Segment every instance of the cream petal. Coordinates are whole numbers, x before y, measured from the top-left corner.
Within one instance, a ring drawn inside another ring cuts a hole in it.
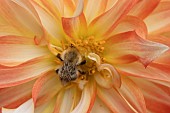
[[[32,99],[31,99],[27,101],[17,108],[18,109],[9,110],[11,112],[8,112],[8,110],[9,109],[2,108],[2,113],[29,113],[34,113],[34,104]],[[12,111],[13,111],[14,112],[12,112]]]
[[[111,112],[107,106],[97,97],[96,99],[93,107],[91,113],[111,113]]]
[[[98,66],[99,65],[101,64],[101,60],[99,56],[97,54],[93,53],[89,53],[88,56],[88,58],[96,62]]]
[[[132,111],[135,109],[131,109],[131,108],[125,101],[118,93],[115,89],[111,88],[113,89],[106,89],[99,87],[98,86],[97,93],[99,97],[102,101],[105,105],[106,104],[111,111],[115,113],[133,113],[137,111]]]
[[[38,106],[50,100],[61,90],[62,86],[58,76],[55,72],[56,71],[52,71],[47,73],[41,77],[39,77],[37,81],[35,83],[32,90],[32,97],[36,106]]]
[[[94,81],[95,80],[92,80],[88,82],[84,88],[82,92],[82,95],[80,100],[78,104],[71,113],[83,113],[90,112],[94,103],[96,95],[96,85]]]

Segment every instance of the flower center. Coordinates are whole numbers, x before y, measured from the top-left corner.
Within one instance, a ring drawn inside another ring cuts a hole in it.
[[[73,40],[69,39],[68,38],[66,42],[61,42],[62,47],[61,48],[56,46],[50,45],[49,48],[53,53],[55,53],[59,60],[57,60],[57,63],[61,65],[56,69],[56,72],[59,76],[63,85],[74,83],[78,83],[81,88],[90,78],[95,77],[92,75],[94,75],[100,71],[100,77],[101,75],[103,79],[110,79],[112,74],[111,70],[110,72],[110,67],[105,69],[105,67],[99,66],[105,62],[105,60],[103,56],[104,46],[102,45],[106,42],[104,41],[95,41],[93,36],[91,36],[85,39],[79,38],[81,39],[75,39]]]

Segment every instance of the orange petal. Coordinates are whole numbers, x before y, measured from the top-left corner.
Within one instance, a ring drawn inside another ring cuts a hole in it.
[[[89,0],[91,1],[87,0],[84,0],[85,4],[84,2],[84,13],[87,20],[88,25],[95,17],[96,17],[100,15],[105,12],[108,2],[107,0]]]
[[[105,89],[100,87],[99,86],[97,90],[99,98],[103,101],[104,105],[105,103],[111,111],[115,113],[134,113],[134,112],[128,105],[125,101],[118,93],[115,89]]]
[[[28,101],[24,103],[16,109],[10,109],[2,108],[2,113],[34,113],[34,104],[32,99],[28,100]]]
[[[92,80],[90,81],[89,81],[85,87],[84,87],[81,98],[78,104],[71,113],[85,113],[90,112],[94,104],[95,99],[96,95],[96,85],[94,81]]]
[[[83,0],[79,0],[79,2],[77,6],[75,13],[74,11],[74,16],[70,18],[63,17],[62,20],[63,30],[64,28],[65,33],[69,36],[73,38],[81,38],[78,36],[83,36],[87,33],[86,29],[87,31],[87,25],[86,20],[83,13]]]
[[[111,112],[107,106],[97,97],[95,100],[95,102],[93,107],[91,113],[111,113]]]
[[[144,22],[140,19],[136,17],[132,16],[127,16],[121,21],[120,22],[110,35],[111,36],[121,33],[130,31],[134,31],[142,38],[146,38],[148,31],[147,33],[147,28]]]
[[[15,108],[19,106],[26,101],[31,98],[31,93],[33,85],[35,81],[36,80],[32,81],[19,85],[7,88],[0,89],[0,107],[11,108],[11,109]]]
[[[74,86],[70,87],[72,88],[66,89],[64,91],[64,89],[58,94],[55,108],[54,113],[70,113],[72,111],[76,104],[76,101],[79,100],[80,94],[79,96],[80,92],[78,89],[78,87]]]
[[[144,79],[137,78],[133,77],[134,78],[131,78],[141,89],[144,95],[145,100],[147,109],[153,113],[169,113],[170,111],[170,87],[162,87],[161,85],[150,82]]]
[[[138,5],[137,3],[130,12],[130,15],[132,15],[140,18],[143,19],[149,15],[157,6],[159,4],[160,0],[143,0],[139,2],[138,1]]]
[[[170,82],[169,73],[170,75],[170,66],[168,65],[159,64],[155,63],[152,63],[145,68],[144,66],[139,63],[133,63],[126,65],[127,64],[123,65],[122,63],[120,67],[120,65],[116,67],[118,68],[116,69],[119,69],[119,72],[122,73],[127,76],[134,76],[142,78],[145,78],[153,80],[158,80],[163,81]]]
[[[22,37],[8,36],[3,36],[5,37],[0,37],[1,38],[0,43],[0,55],[1,55],[0,59],[0,63],[1,65],[10,66],[15,66],[23,63],[32,59],[40,57],[49,55],[50,54],[48,49],[44,46],[41,46],[33,45],[34,42],[33,39],[26,38]]]
[[[49,71],[54,69],[55,67],[55,63],[52,62],[54,61],[51,61],[53,58],[48,57],[46,58],[40,58],[34,59],[17,66],[11,67],[0,66],[0,88],[8,87],[18,85],[29,81],[38,77],[39,76],[40,76]],[[51,60],[49,60],[50,58]]]
[[[91,23],[89,27],[89,30],[90,34],[95,35],[95,37],[102,38],[104,37],[101,35],[106,35],[110,34],[111,30],[112,32],[113,30],[117,25],[124,16],[125,18],[125,16],[136,3],[139,0],[120,0],[122,1],[117,1],[116,3],[111,9],[104,13],[100,16],[94,19]]]
[[[146,109],[145,101],[142,93],[138,86],[131,80],[128,78],[122,77],[122,84],[120,89],[118,89],[118,90],[123,98],[126,99],[124,100],[128,102],[126,103],[129,103],[137,112],[142,113],[146,113],[147,110]]]
[[[135,61],[135,59],[138,59],[145,67],[151,62],[161,55],[162,54],[169,49],[169,47],[165,45],[158,43],[147,40],[144,39],[139,37],[136,33],[137,32],[126,32],[112,37],[106,41],[106,47],[105,51],[106,56],[109,61],[114,63],[118,59],[123,61],[124,59],[124,56],[128,56],[130,55],[133,57],[127,57],[125,60],[127,60],[127,58],[130,58],[129,61]]]
[[[49,72],[44,75],[37,80],[34,85],[32,91],[32,95],[35,105],[38,106],[41,104],[42,104],[46,102],[55,96],[62,87],[62,86],[57,74],[56,75],[55,71],[50,71],[52,72]]]
[[[27,35],[28,36],[32,37],[36,35],[38,36],[42,36],[43,35],[43,31],[40,23],[37,16],[35,15],[35,11],[33,7],[30,5],[28,1],[24,1],[24,2],[19,4],[19,1],[17,2],[5,0],[4,0],[0,2],[1,6],[2,6],[0,10],[0,13],[7,22],[23,34]],[[29,7],[29,11],[28,9]]]
[[[159,34],[163,33],[167,31],[170,31],[169,28],[170,30],[170,20],[169,22],[170,18],[170,2],[162,2],[157,6],[159,7],[155,9],[155,11],[144,20],[147,26],[149,34]]]

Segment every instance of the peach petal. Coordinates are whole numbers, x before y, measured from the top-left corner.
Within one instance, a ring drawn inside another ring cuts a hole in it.
[[[117,66],[117,68],[119,71],[121,73],[127,76],[133,76],[137,77],[144,78],[152,80],[158,80],[168,82],[170,82],[169,73],[170,75],[170,69],[169,65],[160,64],[156,63],[152,63],[148,66],[146,68],[142,65],[139,63],[130,63],[132,64]]]
[[[38,78],[38,79],[35,83],[32,90],[32,96],[36,107],[37,106],[38,106],[46,102],[55,96],[62,87],[62,86],[57,74],[56,75],[55,71],[50,71],[52,72],[49,72],[43,75],[42,77]]]
[[[30,44],[28,44],[33,42],[33,40],[21,38],[19,37],[8,36],[6,37],[0,37],[1,38],[3,39],[0,42],[0,51],[1,49],[0,53],[1,57],[0,58],[0,63],[1,65],[10,66],[15,66],[23,63],[32,59],[33,59],[44,56],[48,56],[50,54],[46,47],[44,46],[38,46]],[[29,42],[24,42],[27,41]]]
[[[168,5],[170,6],[170,2],[166,2],[166,5],[164,3],[160,3],[160,6],[159,4],[157,10],[156,8],[154,13],[153,11],[153,14],[150,15],[144,20],[147,26],[149,34],[158,34],[158,35],[167,31],[170,31],[169,28],[170,24],[169,19],[170,21],[170,15],[169,17],[170,13],[170,8],[164,9],[163,11],[162,7],[166,7],[167,4]]]
[[[28,100],[28,101],[24,103],[16,109],[10,109],[2,108],[2,113],[30,113],[34,113],[34,104],[32,99]],[[13,111],[14,112],[12,112],[12,111]]]
[[[32,81],[19,85],[11,87],[5,88],[0,89],[0,107],[10,108],[12,109],[17,107],[26,101],[31,98],[31,93],[33,85],[35,81],[36,80]]]
[[[106,41],[106,44],[108,45],[105,45],[106,47],[105,51],[106,57],[107,60],[114,63],[115,60],[118,59],[119,59],[124,56],[130,55],[139,60],[145,67],[150,63],[157,58],[162,54],[168,50],[169,48],[168,46],[158,43],[147,40],[144,39],[139,37],[136,33],[136,32],[131,31],[133,32],[128,32],[120,34],[117,35],[112,37]],[[133,59],[129,59],[130,61]],[[124,60],[123,58],[122,60]]]
[[[42,25],[49,35],[47,38],[48,41],[51,42],[56,43],[54,44],[59,44],[63,37],[64,36],[61,24],[60,25],[61,21],[56,19],[52,14],[47,11],[39,4],[35,1],[31,1],[31,2],[38,14],[41,21]]]
[[[85,113],[90,112],[94,104],[95,99],[96,95],[96,85],[94,81],[92,80],[88,82],[84,88],[82,92],[82,95],[80,100],[78,104],[71,113]]]
[[[67,35],[73,38],[81,38],[78,36],[82,36],[86,34],[87,33],[86,29],[87,31],[87,25],[86,20],[83,13],[83,0],[79,0],[77,7],[74,13],[73,17],[69,18],[63,17],[62,20],[62,25],[64,30]]]
[[[93,107],[91,113],[111,113],[111,112],[107,106],[97,97],[96,99]]]
[[[0,14],[6,19],[9,24],[10,24],[18,30],[24,34],[28,36],[32,37],[36,34],[37,36],[41,36],[43,35],[43,31],[41,25],[38,20],[36,16],[32,14],[31,10],[29,10],[29,11],[20,4],[17,3],[13,1],[4,0],[0,2],[1,6],[3,6],[0,10]],[[34,10],[33,8],[34,7],[29,7],[30,9],[32,8],[32,10]]]
[[[84,13],[87,20],[88,25],[95,17],[96,17],[100,15],[105,12],[107,4],[108,4],[108,1],[106,0],[107,1],[103,0],[89,0],[91,1],[87,0],[84,0]],[[91,12],[92,10],[93,12],[94,13]]]
[[[111,36],[121,33],[130,31],[134,31],[142,38],[146,38],[147,36],[147,32],[148,34],[146,24],[143,22],[144,21],[134,16],[127,16],[121,21],[120,22],[110,35]]]
[[[50,61],[54,58],[50,57],[43,58],[45,57],[41,58],[43,57],[35,59],[34,59],[17,66],[11,67],[0,66],[0,88],[8,87],[17,85],[22,84],[38,77],[49,71],[54,69],[55,67],[55,63],[52,62],[54,61]],[[50,58],[51,60],[49,60]]]
[[[170,110],[170,87],[166,87],[166,90],[165,87],[160,87],[160,85],[158,84],[153,83],[148,81],[147,80],[133,77],[130,78],[139,86],[137,87],[140,87],[144,95],[145,100],[147,109],[152,112],[157,113],[168,113]]]
[[[125,16],[136,3],[139,0],[120,0],[122,1],[117,1],[116,3],[111,9],[104,13],[100,16],[94,19],[91,23],[89,27],[89,32],[94,35],[95,33],[95,37],[99,38],[99,39],[103,38],[103,35],[107,35],[110,34],[120,21],[124,16],[125,18]]]
[[[106,106],[108,106],[108,107],[112,112],[117,113],[132,113],[136,112],[132,110],[134,109],[131,109],[130,105],[129,107],[128,105],[124,100],[118,93],[115,89],[111,88],[113,89],[106,89],[99,87],[98,86],[97,93],[99,97]]]
[[[138,17],[142,19],[146,18],[151,12],[152,14],[152,12],[157,6],[160,2],[160,0],[141,0],[143,1],[139,1],[138,4],[135,5],[129,13],[131,15]]]
[[[146,108],[144,97],[140,89],[139,88],[133,81],[126,77],[127,78],[123,77],[122,78],[122,84],[120,89],[118,89],[118,90],[120,94],[125,100],[125,102],[126,100],[128,104],[129,103],[137,112],[142,113],[146,113],[147,109]]]

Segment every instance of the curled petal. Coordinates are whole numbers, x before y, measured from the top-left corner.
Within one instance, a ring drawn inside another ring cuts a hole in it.
[[[95,79],[99,85],[100,85],[105,88],[112,88],[110,87],[120,88],[121,84],[121,80],[120,76],[117,71],[112,65],[108,64],[102,64],[98,67],[98,71],[101,72],[96,74],[98,75],[95,75]],[[101,75],[102,73],[103,75],[103,76]]]
[[[140,1],[134,6],[130,12],[130,16],[131,15],[138,17],[142,19],[146,18],[151,12],[152,14],[152,11],[156,8],[160,1],[161,0],[143,0],[141,1]]]
[[[49,72],[45,74],[36,81],[33,87],[32,91],[32,95],[35,105],[38,106],[46,102],[55,96],[62,87],[61,83],[58,77],[55,72],[51,71],[52,72]]]
[[[87,25],[86,20],[83,13],[83,0],[79,0],[79,2],[77,6],[76,10],[73,17],[69,18],[64,17],[62,18],[62,22],[63,28],[66,34],[71,37],[74,38],[81,38],[78,36],[82,36],[86,34],[84,33],[87,33]]]
[[[162,54],[169,49],[169,47],[165,45],[158,43],[147,40],[144,39],[139,37],[136,33],[137,32],[131,31],[133,32],[128,32],[120,34],[119,34],[108,39],[106,42],[107,45],[105,45],[106,47],[105,51],[106,57],[106,58],[109,62],[113,62],[117,60],[116,59],[122,60],[123,61],[125,56],[130,55],[132,56],[128,58],[133,58],[135,62],[135,60],[137,60],[142,63],[146,68],[147,66],[147,65],[157,58]],[[132,59],[128,59],[126,58],[125,60],[133,61]]]
[[[99,65],[101,64],[101,60],[99,56],[97,54],[93,53],[89,53],[88,56],[88,58],[96,62],[98,66]]]
[[[28,101],[24,103],[16,109],[9,109],[9,110],[5,108],[2,108],[2,113],[34,113],[34,104],[32,99],[28,100]]]
[[[122,84],[120,89],[117,90],[119,91],[121,96],[125,99],[125,102],[126,100],[128,104],[129,103],[134,109],[140,113],[146,113],[147,109],[146,111],[146,107],[144,97],[142,92],[139,88],[133,81],[126,77],[127,78],[123,77],[122,78]]]
[[[77,105],[71,113],[85,113],[90,112],[94,104],[95,99],[96,95],[96,85],[94,81],[92,80],[88,82],[84,88],[82,94],[81,98],[78,105]]]
[[[131,109],[131,108],[119,94],[116,90],[112,88],[113,89],[105,89],[101,87],[98,87],[97,92],[100,99],[102,100],[104,104],[106,104],[111,111],[115,113],[132,113],[136,112],[132,110],[134,109]]]

